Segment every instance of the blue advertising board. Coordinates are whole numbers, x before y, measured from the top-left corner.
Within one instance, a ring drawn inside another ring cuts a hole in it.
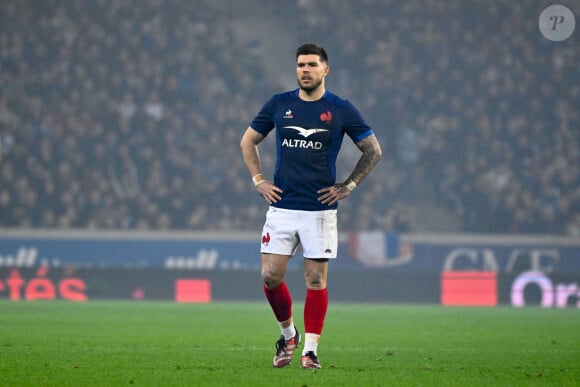
[[[216,241],[171,240],[155,239],[134,239],[128,237],[124,239],[100,239],[96,238],[86,239],[20,238],[12,239],[0,238],[0,266],[33,266],[37,265],[91,267],[156,267],[192,269],[257,269],[259,265],[259,246],[257,242],[220,240]]]
[[[223,233],[216,235],[191,234],[129,233],[106,234],[91,232],[77,232],[73,234],[37,232],[29,235],[0,232],[0,267],[64,266],[114,268],[139,267],[177,269],[228,270],[260,270],[259,236]],[[580,273],[580,241],[548,239],[511,238],[507,240],[499,238],[468,238],[464,236],[449,237],[393,236],[393,234],[374,232],[369,238],[361,234],[340,237],[338,259],[331,263],[331,268],[355,270],[425,271],[434,272],[457,270],[482,270],[508,274],[528,270],[535,270],[547,273]],[[301,270],[301,259],[292,259],[289,270]],[[296,258],[302,257],[299,249]]]

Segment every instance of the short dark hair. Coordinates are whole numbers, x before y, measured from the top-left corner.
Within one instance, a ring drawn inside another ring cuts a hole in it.
[[[317,44],[313,43],[306,43],[297,48],[296,54],[296,59],[301,55],[318,55],[321,61],[328,63],[328,56],[326,50],[321,46]]]

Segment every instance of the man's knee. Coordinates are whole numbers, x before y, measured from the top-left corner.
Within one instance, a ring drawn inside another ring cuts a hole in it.
[[[306,271],[305,276],[306,288],[317,290],[326,288],[326,272],[315,269],[310,270]]]
[[[275,268],[269,267],[263,267],[261,272],[262,278],[266,286],[270,289],[274,288],[281,284],[283,280],[283,275],[280,271]]]

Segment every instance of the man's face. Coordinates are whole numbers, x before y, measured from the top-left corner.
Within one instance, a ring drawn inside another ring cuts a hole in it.
[[[297,59],[297,78],[300,88],[307,92],[310,92],[317,89],[322,83],[325,77],[328,73],[330,69],[326,63],[321,61],[319,56],[314,54],[307,55],[299,55]]]

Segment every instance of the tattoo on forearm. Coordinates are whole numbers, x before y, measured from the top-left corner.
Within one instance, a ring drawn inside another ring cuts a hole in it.
[[[380,160],[382,156],[381,148],[376,137],[373,135],[364,139],[356,144],[359,149],[361,150],[362,154],[349,178],[349,179],[354,181],[358,184],[366,177]]]

